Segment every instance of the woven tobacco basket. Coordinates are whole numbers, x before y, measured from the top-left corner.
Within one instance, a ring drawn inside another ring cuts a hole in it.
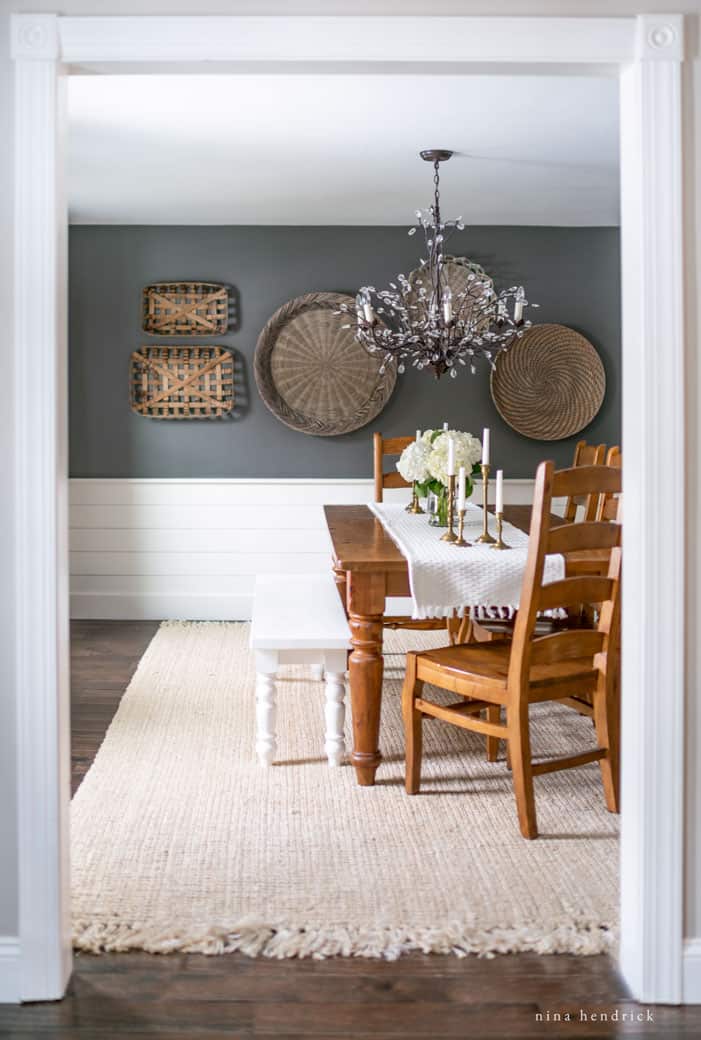
[[[143,289],[143,330],[154,335],[198,336],[221,335],[227,331],[230,318],[230,307],[234,304],[225,285],[201,282],[153,283]]]
[[[181,347],[177,346],[145,346],[131,354],[131,409],[139,415],[162,419],[199,419],[220,418],[231,413],[234,405],[234,361],[231,352],[218,346]]]

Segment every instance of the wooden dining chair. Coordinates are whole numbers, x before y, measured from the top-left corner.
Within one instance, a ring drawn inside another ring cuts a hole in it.
[[[583,520],[590,521],[596,518],[598,496],[568,496],[565,505],[563,517],[567,522],[574,522],[577,518],[579,506],[583,507]],[[576,444],[572,467],[577,468],[582,466],[603,465],[605,460],[606,444],[590,445],[585,440],[581,440]]]
[[[542,462],[537,471],[527,560],[513,640],[508,643],[467,644],[408,654],[403,699],[406,740],[406,790],[411,795],[419,792],[422,751],[422,722],[426,715],[507,743],[521,832],[526,839],[538,836],[533,784],[534,776],[599,761],[607,809],[618,812],[618,769],[619,765],[618,692],[613,663],[617,658],[619,641],[619,597],[621,562],[621,527],[616,522],[590,521],[549,526],[552,497],[577,497],[620,492],[620,469],[601,466],[578,467],[556,472],[552,462]],[[597,748],[534,764],[530,748],[529,705],[552,700],[566,704],[578,695],[591,695]],[[547,554],[586,550],[609,550],[610,558],[607,576],[568,577],[543,585],[544,560]],[[596,628],[571,629],[534,637],[537,613],[592,602],[601,604]],[[444,707],[422,696],[425,683],[456,693],[462,700]],[[503,707],[507,719],[500,721]]]
[[[383,501],[383,495],[384,489],[399,488],[412,486],[399,474],[395,467],[389,471],[385,471],[384,464],[386,458],[393,457],[399,457],[406,447],[415,439],[408,436],[389,438],[384,438],[380,432],[374,432],[373,437],[374,500],[379,503]]]
[[[385,438],[378,432],[374,432],[373,438],[374,502],[382,502],[384,489],[411,487],[409,483],[403,479],[396,469],[385,471],[385,458],[399,457],[403,451],[415,439],[409,436]],[[455,618],[437,618],[415,619],[408,615],[386,614],[383,619],[383,627],[395,630],[399,629],[416,630],[446,630],[451,641],[455,640],[459,627],[459,620]]]
[[[597,509],[596,520],[620,520],[618,496],[614,494],[605,494],[600,497]],[[622,453],[619,446],[613,446],[609,448],[606,457],[606,465],[622,469]]]

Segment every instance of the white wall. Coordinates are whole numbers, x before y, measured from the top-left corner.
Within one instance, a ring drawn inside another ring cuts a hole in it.
[[[42,0],[3,0],[0,27],[0,141],[11,142],[11,114],[6,101],[11,98],[11,64],[9,60],[8,27],[4,12],[59,11],[64,14],[291,14],[408,14],[629,15],[641,12],[682,11],[696,16],[687,20],[688,53],[692,59],[684,69],[686,214],[688,234],[686,246],[688,370],[689,457],[687,522],[691,554],[687,597],[689,745],[686,934],[701,936],[701,800],[700,773],[694,763],[701,746],[701,713],[698,709],[698,681],[701,664],[701,602],[697,591],[701,585],[701,555],[694,546],[701,522],[700,431],[695,415],[701,395],[701,368],[697,361],[698,301],[701,296],[701,65],[698,40],[701,0],[543,0],[305,0],[210,0],[204,5],[193,0]],[[9,519],[10,504],[5,496],[0,507],[0,572],[4,579],[0,587],[0,700],[0,936],[16,932],[16,837],[14,773],[14,704],[21,691],[15,691],[11,664],[14,644],[12,570],[14,552]],[[0,311],[5,329],[11,326],[12,236],[3,232],[11,227],[11,148],[0,150]],[[0,400],[0,487],[12,487],[13,447],[12,379],[4,356]],[[650,474],[650,489],[654,494],[654,474]],[[680,625],[684,608],[680,603]]]

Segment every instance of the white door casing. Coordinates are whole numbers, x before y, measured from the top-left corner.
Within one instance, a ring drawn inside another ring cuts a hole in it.
[[[510,65],[578,72],[617,65],[621,72],[623,311],[623,444],[625,452],[626,557],[633,561],[624,582],[623,697],[622,971],[637,999],[674,1004],[681,999],[682,818],[684,655],[682,628],[673,624],[684,597],[684,447],[680,67],[683,54],[683,18],[676,15],[642,15],[636,18],[323,17],[60,17],[56,15],[14,15],[11,48],[15,63],[15,304],[17,569],[17,670],[21,984],[18,1000],[60,998],[70,970],[67,828],[68,787],[66,429],[65,243],[66,217],[61,187],[61,81],[65,62],[97,74],[108,63],[142,63],[156,71],[163,62],[186,72],[247,62],[324,63],[326,70],[363,63],[377,72],[402,64],[478,63],[503,72]],[[655,495],[643,498],[650,474],[655,473]]]

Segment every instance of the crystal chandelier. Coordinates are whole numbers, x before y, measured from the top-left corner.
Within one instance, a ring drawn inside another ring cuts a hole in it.
[[[475,264],[466,278],[464,287],[454,292],[448,282],[446,245],[454,232],[464,230],[462,219],[443,221],[440,213],[439,166],[453,155],[453,151],[433,149],[420,152],[421,158],[434,166],[434,202],[428,210],[416,210],[418,225],[424,232],[427,258],[421,260],[419,269],[408,278],[402,274],[385,289],[378,290],[373,286],[362,287],[356,296],[355,323],[343,327],[356,329],[356,338],[371,352],[383,355],[382,367],[396,361],[400,374],[408,363],[419,370],[430,367],[437,378],[448,372],[455,378],[458,365],[467,365],[474,375],[477,359],[483,358],[494,367],[497,356],[531,325],[523,316],[528,303],[522,286],[515,286],[497,293],[490,278]],[[417,230],[415,225],[408,232],[413,236]],[[350,313],[351,308],[343,304],[342,309]]]

